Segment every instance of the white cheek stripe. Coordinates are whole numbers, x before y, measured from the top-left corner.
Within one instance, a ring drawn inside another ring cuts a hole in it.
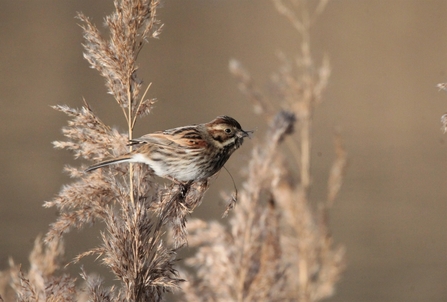
[[[224,146],[228,146],[226,145],[232,144],[237,140],[235,139],[237,138],[233,137],[232,138],[225,141],[220,145]]]

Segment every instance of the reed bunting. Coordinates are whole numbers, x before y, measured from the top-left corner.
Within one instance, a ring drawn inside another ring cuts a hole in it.
[[[136,145],[137,149],[119,157],[100,162],[87,168],[87,172],[109,165],[128,162],[147,164],[157,176],[169,179],[181,184],[186,184],[196,180],[203,180],[215,174],[222,168],[233,152],[241,146],[244,138],[249,136],[253,131],[244,131],[236,120],[228,116],[219,116],[211,122],[202,124],[185,126],[147,134],[139,138],[130,140],[129,145]]]

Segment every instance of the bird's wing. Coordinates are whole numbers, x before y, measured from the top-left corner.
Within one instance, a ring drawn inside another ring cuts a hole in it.
[[[165,146],[195,149],[205,148],[208,144],[196,127],[189,126],[162,131],[147,134],[139,138],[134,139],[130,141],[130,144],[150,144],[162,146]]]
[[[137,138],[130,140],[130,141],[129,145],[144,144],[152,144],[156,145],[167,146],[172,145],[172,141],[170,140],[160,132],[154,132],[156,133],[147,134],[138,138]]]

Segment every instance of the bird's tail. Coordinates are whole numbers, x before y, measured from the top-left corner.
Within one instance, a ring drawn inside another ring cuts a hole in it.
[[[121,157],[113,159],[103,161],[89,167],[84,171],[89,172],[105,166],[121,163],[128,162],[131,160],[131,156],[123,156],[125,157]]]

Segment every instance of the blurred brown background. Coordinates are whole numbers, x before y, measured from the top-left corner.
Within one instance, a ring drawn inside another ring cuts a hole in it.
[[[336,293],[329,301],[447,301],[447,136],[440,131],[440,117],[447,109],[447,93],[437,91],[436,84],[447,81],[447,1],[437,1],[364,1],[331,1],[311,32],[313,55],[319,63],[325,53],[330,57],[333,70],[324,103],[317,108],[313,138],[313,198],[316,203],[324,199],[328,172],[333,155],[332,134],[334,127],[340,127],[345,140],[350,162],[344,186],[331,214],[331,229],[337,243],[347,247],[347,267]],[[112,8],[111,1],[3,1],[0,10],[0,52],[1,146],[0,269],[7,267],[9,255],[25,265],[35,237],[44,232],[55,217],[55,210],[42,208],[43,201],[51,199],[69,179],[61,171],[66,163],[77,164],[68,152],[54,150],[50,142],[62,138],[60,127],[66,124],[67,117],[51,109],[50,105],[65,104],[80,108],[83,96],[105,122],[125,131],[124,120],[118,107],[106,92],[102,79],[82,58],[82,35],[74,16],[77,11],[82,11],[100,25]],[[261,87],[267,87],[269,76],[279,65],[274,53],[280,49],[291,56],[298,50],[299,37],[285,19],[276,12],[269,0],[166,0],[158,13],[165,26],[159,40],[151,40],[141,53],[139,75],[146,83],[153,82],[149,95],[159,100],[152,115],[139,122],[135,135],[186,124],[208,121],[220,114],[235,116],[246,129],[258,129],[257,135],[262,136],[263,120],[254,114],[250,105],[238,91],[235,81],[228,72],[228,60],[235,57],[246,66]],[[201,207],[192,215],[218,219],[224,208],[219,201],[218,192],[232,188],[227,176],[222,174],[212,187]],[[94,229],[70,234],[67,238],[68,260],[77,253],[97,244],[98,231]],[[249,141],[226,165],[240,181],[237,168],[245,162],[252,146]]]

